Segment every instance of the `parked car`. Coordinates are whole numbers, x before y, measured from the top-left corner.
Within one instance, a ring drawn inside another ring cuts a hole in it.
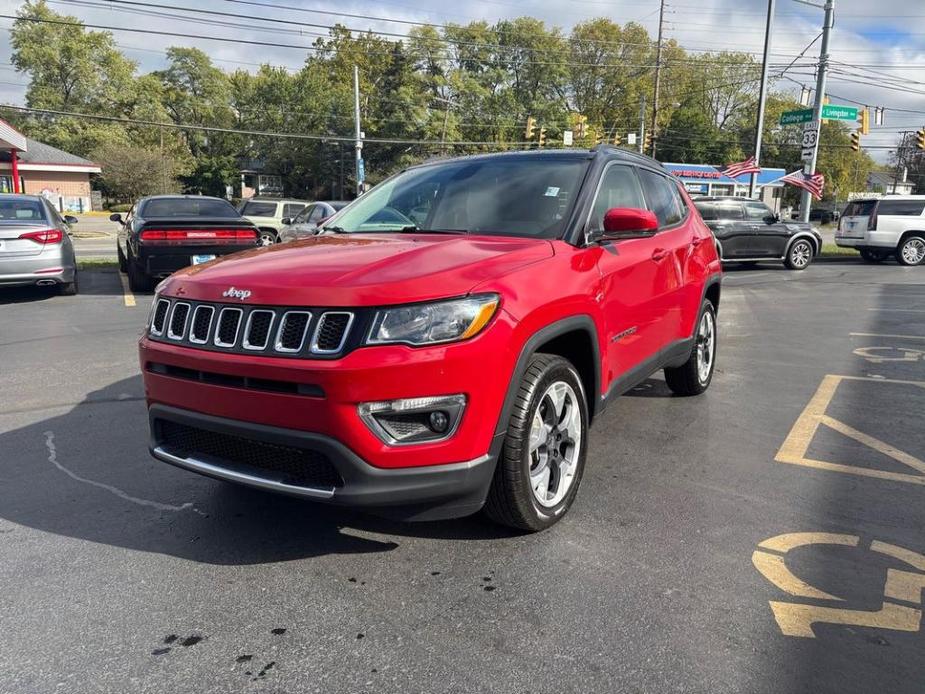
[[[919,265],[925,262],[925,195],[892,196],[878,198],[860,199],[852,201],[846,206],[835,234],[835,241],[838,246],[857,249],[867,262],[880,262],[893,255],[903,265]]]
[[[837,210],[833,209],[818,207],[814,207],[810,209],[809,217],[809,221],[816,221],[822,224],[828,224],[832,223],[838,219],[839,215]]]
[[[677,181],[649,157],[607,146],[589,151],[567,150],[491,154],[422,164],[390,177],[341,212],[314,238],[179,272],[162,284],[139,347],[151,422],[151,451],[156,458],[188,470],[252,487],[419,520],[463,516],[483,508],[495,521],[534,532],[552,525],[567,512],[578,490],[584,467],[591,420],[613,399],[661,369],[672,392],[697,395],[709,387],[715,367],[721,267],[712,236]]]
[[[280,239],[280,233],[284,226],[284,219],[292,219],[298,216],[310,203],[303,200],[260,197],[255,197],[244,202],[240,209],[242,215],[253,223],[259,230],[260,245],[267,246],[277,243]]]
[[[49,201],[42,196],[14,194],[0,194],[0,286],[55,286],[61,294],[72,295],[78,293],[78,273],[74,249],[70,236],[70,226],[78,222],[77,218],[69,215],[63,217]]]
[[[211,197],[164,195],[143,198],[135,204],[124,219],[120,213],[112,214],[109,219],[122,225],[117,236],[117,253],[120,270],[126,273],[131,291],[150,291],[158,280],[181,268],[204,263],[225,255],[258,246],[257,228],[225,200]]]
[[[821,250],[823,237],[811,224],[794,221],[783,221],[763,202],[728,196],[697,197],[694,202],[703,219],[714,234],[717,249],[724,263],[738,262],[753,263],[766,260],[782,261],[787,268],[794,270],[804,270]]]
[[[308,205],[294,218],[285,218],[281,221],[283,225],[279,238],[280,242],[286,242],[315,235],[319,232],[319,226],[349,203],[345,201],[316,201]]]

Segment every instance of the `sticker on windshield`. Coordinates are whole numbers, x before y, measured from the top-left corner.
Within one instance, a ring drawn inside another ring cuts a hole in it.
[[[557,197],[559,193],[560,189],[559,187],[548,187],[545,192],[544,196],[551,197]]]

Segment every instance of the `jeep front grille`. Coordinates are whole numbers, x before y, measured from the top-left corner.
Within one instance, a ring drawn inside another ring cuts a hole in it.
[[[158,298],[148,333],[151,339],[212,351],[264,354],[270,356],[335,358],[358,346],[368,326],[361,313],[341,310],[307,309],[236,305]]]

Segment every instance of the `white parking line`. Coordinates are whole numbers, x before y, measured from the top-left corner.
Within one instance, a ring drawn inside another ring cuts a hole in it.
[[[868,308],[868,311],[873,311],[896,312],[906,312],[925,313],[925,309],[903,309],[881,308]]]
[[[891,338],[901,339],[920,340],[925,340],[925,336],[904,335],[892,334],[862,333],[863,332],[852,332],[848,335],[855,337],[868,337]]]

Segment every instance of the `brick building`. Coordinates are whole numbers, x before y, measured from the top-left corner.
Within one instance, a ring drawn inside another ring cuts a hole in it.
[[[24,136],[0,119],[0,193],[20,192],[43,195],[53,202],[60,211],[83,212],[91,209],[90,175],[101,173],[100,167],[93,162]]]

